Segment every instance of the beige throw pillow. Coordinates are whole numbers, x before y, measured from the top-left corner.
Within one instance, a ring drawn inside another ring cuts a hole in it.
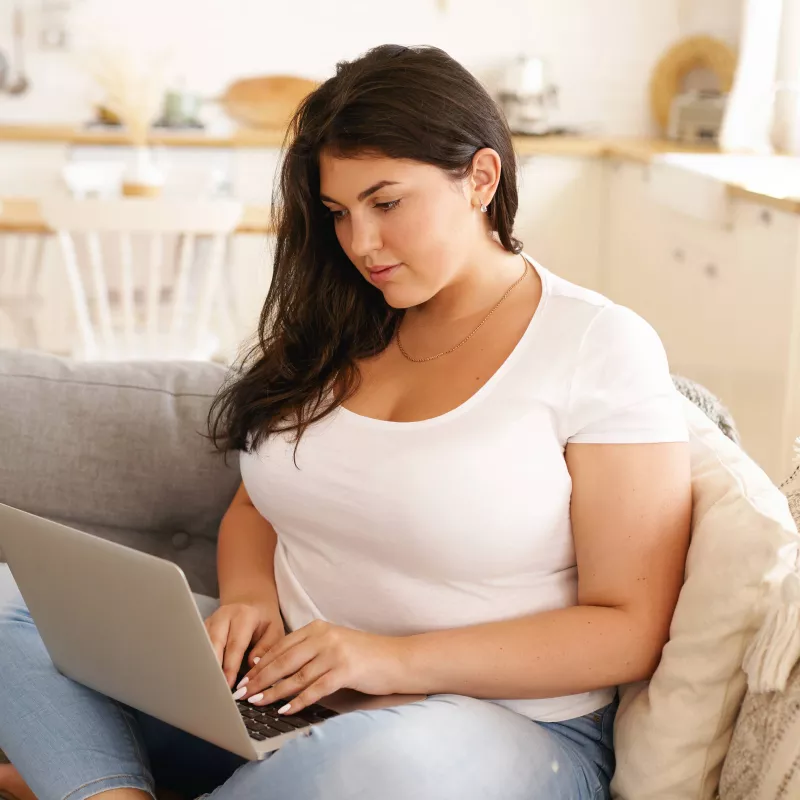
[[[789,678],[785,690],[779,691],[757,692],[751,686],[746,695],[734,729],[732,740],[723,767],[720,782],[720,800],[789,800],[800,796],[800,665],[796,665]],[[800,589],[798,582],[787,578],[782,588],[785,612],[798,614],[798,598],[790,595]],[[796,524],[800,526],[800,490],[788,494],[789,507]],[[800,619],[795,618],[790,624],[795,636],[800,636]]]
[[[623,687],[615,731],[617,770],[612,786],[612,795],[619,800],[709,800],[714,797],[736,717],[746,691],[746,678],[741,666],[758,630],[775,620],[769,615],[784,579],[796,569],[800,537],[790,515],[785,497],[760,468],[689,400],[682,399],[690,432],[693,502],[692,537],[682,589],[660,665],[649,683]],[[762,641],[757,652],[749,654],[754,663],[776,667],[774,655]],[[787,654],[776,665],[788,675],[794,655]],[[755,676],[762,681],[777,680],[774,672]]]

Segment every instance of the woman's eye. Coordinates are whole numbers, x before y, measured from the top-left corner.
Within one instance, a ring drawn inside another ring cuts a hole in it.
[[[385,213],[386,213],[396,208],[401,203],[400,199],[384,203],[378,203],[373,207],[381,209]],[[348,212],[345,210],[331,210],[328,211],[334,220],[335,221],[339,221],[343,219]]]

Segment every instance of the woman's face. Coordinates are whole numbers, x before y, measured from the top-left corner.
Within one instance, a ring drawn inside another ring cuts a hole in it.
[[[396,308],[406,308],[424,303],[455,279],[469,254],[471,246],[485,226],[485,217],[474,207],[467,182],[455,182],[439,168],[413,161],[382,157],[337,158],[324,153],[320,156],[320,194],[322,202],[330,210],[335,231],[341,247],[364,278],[382,291],[388,304]]]

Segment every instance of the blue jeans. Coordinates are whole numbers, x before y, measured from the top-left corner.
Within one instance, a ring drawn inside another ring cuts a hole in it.
[[[258,763],[246,760],[74,682],[56,671],[21,596],[0,607],[0,746],[40,800],[81,800],[112,788],[133,787],[154,794],[154,787],[170,788],[191,799],[207,793],[212,800],[540,800],[597,800],[609,798],[609,783],[614,767],[612,732],[616,704],[571,721],[540,724],[492,702],[455,695],[434,695],[423,701],[396,708],[355,712],[328,720]]]

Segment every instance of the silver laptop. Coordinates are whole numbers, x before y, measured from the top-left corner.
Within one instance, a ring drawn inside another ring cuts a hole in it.
[[[401,695],[375,697],[343,689],[297,715],[278,715],[275,710],[286,701],[260,708],[241,701],[234,701],[183,571],[176,564],[4,505],[0,503],[0,547],[53,662],[61,673],[88,687],[246,758],[256,761],[330,717],[353,710],[384,707],[418,701],[423,696]]]

